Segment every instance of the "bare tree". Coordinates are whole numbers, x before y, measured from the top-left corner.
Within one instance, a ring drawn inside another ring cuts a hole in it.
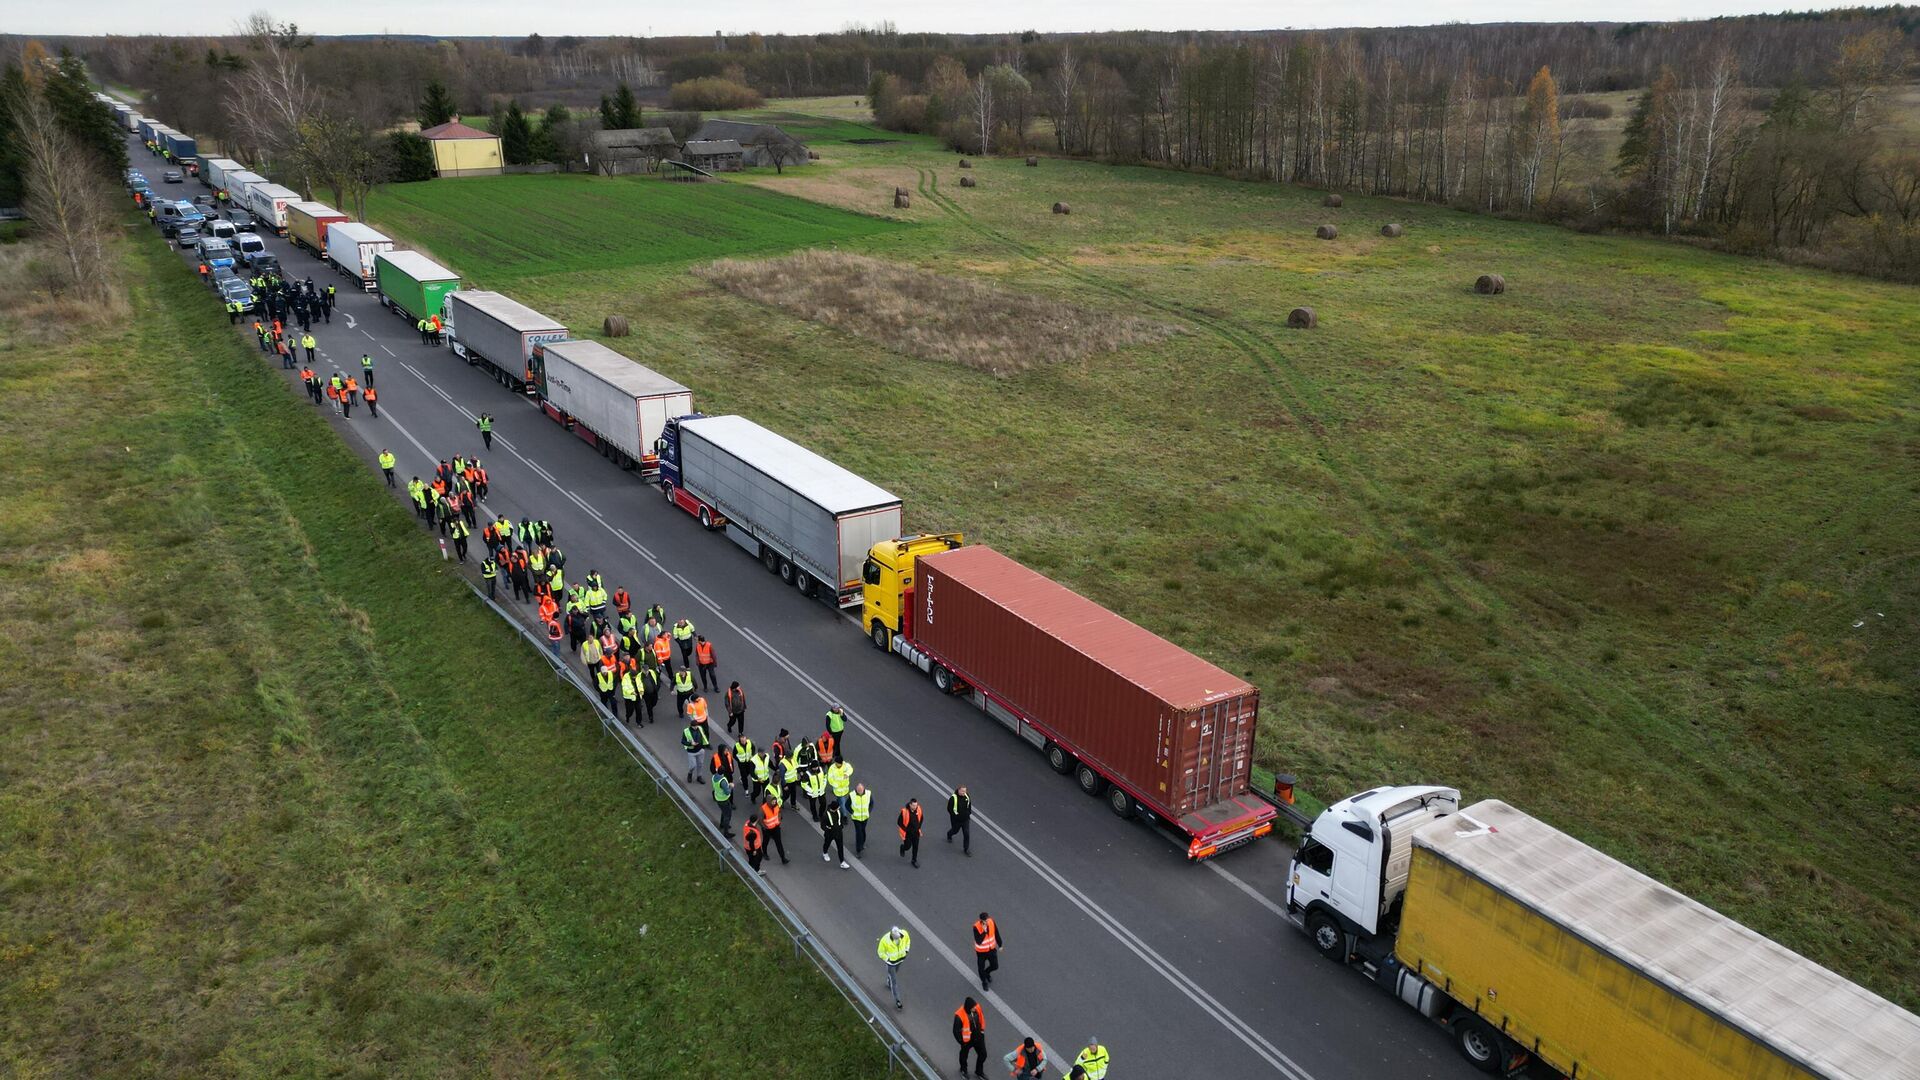
[[[380,178],[382,155],[371,131],[358,121],[320,114],[300,124],[293,154],[303,174],[331,191],[335,207],[352,213],[356,219],[364,220],[366,198],[371,188]]]
[[[769,138],[761,144],[761,149],[775,166],[777,175],[783,173],[784,164],[795,164],[806,160],[806,150],[803,144],[789,137]]]
[[[266,12],[256,12],[240,23],[236,33],[247,40],[252,55],[244,68],[235,76],[232,106],[236,130],[250,134],[268,158],[294,151],[303,122],[317,111],[320,97],[303,72],[299,53],[312,44],[311,38],[302,38],[295,23],[276,24]],[[302,190],[311,189],[311,176],[297,159]]]
[[[25,209],[62,260],[61,291],[89,299],[98,299],[108,292],[106,242],[110,224],[112,195],[94,162],[62,127],[41,92],[28,88],[13,105],[18,150],[24,162]]]

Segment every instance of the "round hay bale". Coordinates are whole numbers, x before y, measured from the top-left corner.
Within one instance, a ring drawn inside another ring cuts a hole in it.
[[[1330,208],[1340,208],[1343,203],[1342,196],[1336,193],[1328,193],[1323,199],[1323,206]]]
[[[1506,285],[1503,275],[1497,274],[1483,274],[1476,281],[1474,288],[1476,293],[1484,295],[1499,295],[1505,293]]]
[[[1383,226],[1381,230],[1381,235],[1385,237],[1394,238],[1404,235],[1404,229],[1402,225],[1396,223],[1392,223]]]
[[[897,189],[894,200],[894,207],[900,209],[911,209],[911,197],[906,191]]]
[[[1028,156],[1025,160],[1025,164],[1029,167],[1037,167],[1039,160],[1037,156]]]
[[[809,150],[807,156],[809,160],[820,160],[820,156],[819,151]]]
[[[973,188],[977,186],[975,178],[971,176],[962,176],[959,181],[960,186],[966,188]]]
[[[895,187],[895,197],[910,197],[910,190],[904,187]]]
[[[623,315],[608,315],[604,321],[603,328],[605,336],[612,337],[624,337],[629,335],[630,327],[628,319]]]
[[[1338,235],[1338,231],[1337,227],[1331,224],[1323,224],[1316,229],[1316,237],[1323,240],[1331,240],[1336,239]]]
[[[963,169],[969,169],[973,168],[973,163],[968,158],[962,158],[959,163],[959,167]]]
[[[1287,317],[1286,325],[1291,328],[1310,329],[1317,327],[1317,320],[1314,310],[1308,307],[1298,307],[1291,310]]]
[[[1071,213],[1069,205],[1063,202],[1055,202],[1052,207],[1052,213],[1058,215],[1067,215]]]

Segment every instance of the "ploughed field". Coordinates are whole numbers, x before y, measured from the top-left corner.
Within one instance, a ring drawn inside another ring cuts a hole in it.
[[[383,189],[371,216],[476,278],[588,333],[621,312],[635,331],[613,345],[694,387],[702,410],[750,414],[904,496],[910,529],[963,529],[1254,681],[1266,692],[1259,764],[1296,775],[1316,800],[1387,782],[1445,782],[1511,801],[1912,1007],[1920,1000],[1920,921],[1907,888],[1920,848],[1920,421],[1920,291],[1631,238],[1594,236],[1364,197],[1325,208],[1320,191],[1050,159],[961,160],[928,140],[858,127],[840,101],[816,119],[793,101],[766,112],[821,150],[821,162],[699,186],[567,176],[458,180]],[[1108,352],[1043,348],[1064,310],[1130,328]],[[755,272],[711,262],[825,248],[911,267],[891,286],[859,258],[788,258]],[[947,304],[937,321],[958,343],[925,343],[901,307]],[[775,193],[809,201],[776,214],[752,199]],[[1505,295],[1474,295],[1480,273],[1505,275]],[[1294,307],[1315,309],[1317,329],[1286,328]]]

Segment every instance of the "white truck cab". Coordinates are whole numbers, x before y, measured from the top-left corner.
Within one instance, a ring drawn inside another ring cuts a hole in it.
[[[1455,788],[1434,786],[1376,787],[1333,804],[1316,818],[1292,860],[1287,889],[1287,905],[1290,917],[1306,929],[1316,948],[1327,956],[1344,961],[1357,944],[1396,929],[1399,905],[1408,880],[1414,832],[1429,822],[1458,812],[1461,793]]]

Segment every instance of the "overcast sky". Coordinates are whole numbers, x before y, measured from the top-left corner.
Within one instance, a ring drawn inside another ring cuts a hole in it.
[[[430,33],[445,35],[673,35],[758,32],[813,33],[890,18],[901,31],[1002,32],[1030,29],[1047,32],[1129,29],[1260,29],[1298,27],[1421,25],[1449,22],[1674,20],[1784,9],[1741,0],[1358,0],[1342,3],[1264,3],[1236,0],[1178,3],[1161,0],[964,0],[852,3],[845,0],[805,3],[766,0],[705,0],[699,3],[646,4],[623,0],[417,0],[337,0],[331,3],[282,7],[263,5],[277,17],[319,34]],[[63,4],[26,0],[0,0],[0,31],[27,34],[182,34],[218,32],[255,5],[244,2],[229,7],[161,4],[146,0],[88,0]]]

